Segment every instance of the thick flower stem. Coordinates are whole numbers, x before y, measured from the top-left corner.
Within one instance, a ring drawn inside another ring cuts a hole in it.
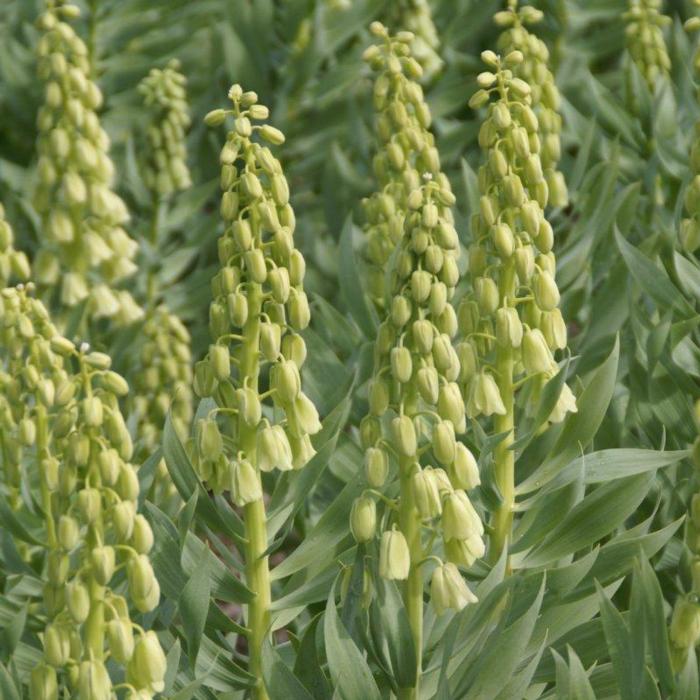
[[[262,680],[261,650],[270,622],[271,589],[268,557],[265,553],[267,549],[266,515],[264,501],[261,499],[245,506],[244,517],[246,532],[246,578],[248,586],[255,596],[248,606],[249,650],[249,672],[258,679],[254,695],[257,700],[267,700],[268,696]],[[242,334],[244,338],[240,366],[241,378],[253,388],[258,389],[259,358],[260,315],[262,308],[262,291],[259,284],[251,284],[248,297],[249,309],[249,317]],[[252,462],[256,458],[256,432],[240,420],[240,448]]]
[[[399,690],[399,697],[403,700],[416,700],[419,696],[420,679],[422,670],[423,605],[423,583],[420,564],[425,557],[421,541],[421,532],[418,512],[415,507],[411,485],[411,479],[413,471],[413,461],[409,458],[402,458],[400,465],[400,489],[399,526],[406,539],[410,554],[410,565],[409,576],[404,588],[404,601],[407,612],[416,654],[416,682],[414,688],[404,688]]]
[[[500,558],[510,539],[513,518],[515,466],[514,453],[511,447],[514,441],[514,389],[513,380],[514,362],[512,347],[498,347],[496,359],[496,379],[506,413],[494,417],[495,434],[506,434],[494,449],[495,475],[496,483],[503,500],[495,512],[492,523],[492,533],[490,543],[489,560],[493,564]],[[506,303],[514,297],[515,271],[512,263],[504,267],[499,286],[499,295],[502,301]],[[511,570],[508,562],[507,571]]]

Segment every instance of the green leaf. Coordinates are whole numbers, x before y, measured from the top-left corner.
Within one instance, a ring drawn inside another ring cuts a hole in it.
[[[572,509],[562,522],[526,556],[523,565],[532,567],[546,564],[578,551],[595,543],[619,526],[634,512],[647,494],[653,475],[642,474],[608,483],[597,488]]]
[[[600,585],[596,583],[600,604],[601,617],[609,651],[616,677],[621,700],[633,700],[638,697],[642,677],[640,673],[640,660],[632,657],[630,633],[621,615],[608,598]]]
[[[20,690],[17,688],[8,671],[4,665],[0,663],[0,696],[5,700],[21,700]]]
[[[178,605],[183,624],[183,628],[187,644],[187,650],[191,665],[195,666],[201,640],[204,630],[210,603],[211,587],[208,558],[204,558],[194,570],[182,591],[179,600]]]
[[[348,216],[341,232],[339,254],[343,262],[339,270],[339,284],[344,299],[353,318],[367,338],[373,338],[376,333],[377,322],[376,315],[368,300],[360,283],[361,276],[356,257],[353,241],[355,228],[353,224],[351,216]]]
[[[365,659],[349,635],[345,627],[337,614],[335,603],[335,591],[337,580],[328,598],[324,620],[324,634],[329,667],[336,694],[342,700],[381,700],[380,692]]]
[[[416,673],[416,652],[406,610],[401,596],[394,582],[378,577],[376,591],[376,597],[373,601],[370,614],[376,621],[378,628],[381,632],[396,683],[401,688],[410,688],[415,685]]]
[[[270,700],[314,700],[312,696],[284,663],[267,638],[262,646],[262,666],[263,678]]]
[[[568,651],[569,655],[569,700],[596,700],[596,697],[588,677],[580,660],[572,648],[569,647]]]
[[[693,309],[679,292],[664,270],[655,264],[646,256],[624,239],[616,226],[615,231],[615,240],[629,270],[636,281],[649,296],[663,309],[675,308],[688,318],[694,315]]]
[[[643,606],[643,616],[647,643],[654,665],[655,674],[658,678],[662,689],[666,695],[670,694],[674,686],[674,675],[671,664],[668,636],[664,633],[658,633],[666,628],[666,616],[664,610],[664,600],[658,580],[647,558],[643,556],[639,558],[635,572],[635,583],[640,584]],[[636,615],[639,611],[633,611]]]
[[[30,544],[43,546],[43,543],[31,534],[22,523],[17,515],[9,506],[3,496],[0,496],[0,524],[10,532],[13,536],[19,540]]]

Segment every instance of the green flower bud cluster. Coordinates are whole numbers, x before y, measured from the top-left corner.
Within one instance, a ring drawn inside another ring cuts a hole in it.
[[[199,397],[212,396],[218,407],[196,425],[196,438],[189,448],[200,475],[214,492],[229,491],[234,504],[244,509],[246,533],[246,582],[257,596],[248,609],[250,672],[261,679],[261,647],[269,626],[270,587],[265,513],[261,472],[301,469],[315,453],[310,437],[322,428],[315,406],[303,391],[300,373],[306,358],[306,345],[300,333],[310,324],[310,306],[303,286],[306,265],[303,255],[294,246],[295,215],[290,202],[289,187],[280,162],[269,147],[284,143],[284,134],[271,125],[254,123],[268,119],[268,108],[258,102],[258,95],[233,84],[229,92],[230,108],[211,111],[204,122],[215,127],[231,117],[233,126],[220,153],[221,171],[221,213],[226,229],[217,244],[221,268],[212,281],[213,302],[210,307],[210,331],[213,341],[206,358],[195,366],[194,388]],[[259,688],[254,697],[267,697]]]
[[[552,228],[544,214],[550,194],[540,155],[539,119],[532,107],[532,90],[529,83],[514,74],[525,58],[517,49],[502,58],[490,50],[481,53],[488,70],[478,76],[480,87],[468,103],[474,109],[488,104],[488,114],[479,131],[479,143],[486,156],[478,174],[480,209],[472,218],[473,243],[468,251],[472,288],[459,305],[458,318],[461,340],[456,349],[461,360],[460,380],[466,391],[468,416],[493,416],[493,433],[506,435],[494,449],[495,478],[504,500],[493,515],[490,557],[495,562],[509,540],[514,508],[514,452],[510,447],[514,440],[515,392],[526,381],[531,391],[528,410],[537,405],[537,395],[559,369],[552,353],[567,346],[567,329],[558,306],[560,298],[556,283]],[[561,422],[567,413],[577,411],[574,394],[565,384],[548,421]]]
[[[428,0],[399,0],[390,4],[387,21],[390,26],[401,27],[413,33],[415,37],[412,46],[413,55],[423,68],[424,78],[428,80],[439,72],[443,65],[443,61],[439,54],[440,40],[433,19],[431,6]]]
[[[524,6],[518,9],[517,0],[509,0],[509,9],[496,13],[495,22],[504,29],[498,41],[497,47],[502,56],[518,50],[523,56],[523,61],[512,66],[513,75],[530,84],[531,105],[539,124],[538,135],[540,142],[540,159],[549,190],[549,205],[557,207],[567,206],[568,194],[563,174],[556,169],[561,156],[561,141],[562,119],[559,112],[560,104],[560,95],[549,67],[549,51],[545,43],[527,29],[528,25],[536,24],[542,20],[544,13],[531,6]]]
[[[400,32],[393,37],[380,22],[373,22],[370,29],[382,42],[368,48],[363,55],[376,74],[374,85],[374,105],[377,112],[376,127],[379,149],[372,162],[378,188],[377,192],[364,201],[366,245],[365,255],[368,265],[368,286],[370,295],[377,307],[382,310],[386,305],[385,274],[387,264],[403,233],[404,222],[408,209],[407,197],[421,186],[421,173],[429,173],[448,191],[450,183],[440,171],[440,161],[434,138],[430,131],[431,115],[418,80],[424,71],[410,52],[415,36],[409,32]]]
[[[458,346],[458,355],[463,359],[460,379],[467,388],[467,413],[471,416],[506,415],[502,385],[510,386],[514,373],[533,377],[540,387],[559,370],[552,353],[567,346],[567,329],[558,306],[560,297],[556,283],[552,228],[543,213],[550,196],[540,156],[539,121],[532,107],[530,85],[514,75],[512,68],[522,63],[523,53],[514,50],[503,59],[488,50],[481,56],[490,69],[479,76],[481,87],[469,102],[474,109],[489,102],[488,115],[480,130],[479,139],[486,160],[479,170],[480,210],[472,219],[474,242],[469,250],[472,291],[461,302],[458,313],[462,341]],[[559,423],[568,411],[576,411],[575,399],[566,385],[549,420]],[[510,355],[513,366],[492,375],[489,364],[499,352]]]
[[[57,333],[43,305],[28,294],[33,288],[20,285],[16,288],[3,289],[0,296],[0,461],[2,467],[2,483],[6,490],[12,507],[17,510],[22,507],[21,484],[26,481],[24,467],[37,440],[36,410],[46,411],[56,403],[57,390],[67,379],[61,357],[54,354],[48,341]],[[52,461],[47,468],[55,482],[58,477],[58,465]],[[58,390],[59,401],[64,393]]]
[[[388,579],[409,580],[408,587],[422,588],[421,565],[429,553],[424,531],[436,529],[442,535],[445,557],[449,563],[447,579],[439,573],[433,590],[438,596],[435,606],[438,612],[447,607],[460,608],[474,598],[463,583],[459,585],[460,595],[452,590],[459,578],[455,565],[469,566],[484,553],[482,523],[466,492],[481,483],[475,457],[456,437],[467,430],[464,401],[457,382],[462,368],[453,341],[459,326],[451,301],[459,276],[457,262],[459,247],[449,208],[456,201],[451,191],[427,175],[422,186],[409,194],[404,236],[399,242],[393,284],[393,298],[387,319],[380,325],[375,350],[375,368],[369,388],[369,413],[359,428],[365,454],[366,477],[372,488],[355,501],[351,514],[350,528],[358,542],[370,542],[376,535],[378,523],[374,496],[387,480],[390,460],[398,460],[400,483],[397,519],[390,518],[381,537],[379,552],[379,574]],[[418,635],[418,614],[412,618],[413,633]],[[446,586],[455,594],[445,594]]]
[[[637,67],[652,92],[660,78],[668,77],[671,64],[663,34],[663,27],[671,23],[671,18],[661,13],[662,0],[629,0],[629,10],[622,15],[626,22],[625,30],[627,49],[631,58]]]
[[[134,390],[129,413],[137,416],[138,437],[145,453],[151,455],[160,444],[163,426],[169,410],[177,434],[184,440],[189,433],[193,414],[191,337],[189,331],[178,317],[170,312],[164,304],[148,313],[141,330],[143,341],[138,352],[138,365],[133,374]],[[162,460],[158,466],[154,483],[157,492],[153,499],[161,505],[176,496],[175,488],[169,477],[165,464]]]
[[[679,235],[681,245],[687,252],[694,252],[700,245],[700,120],[694,125],[694,136],[690,153],[690,166],[693,177],[684,194],[684,203],[685,217],[681,220]],[[687,20],[684,26],[687,31],[692,32],[700,30],[700,17],[696,16]],[[700,46],[694,53],[694,70],[700,75]],[[700,8],[700,0],[694,0],[694,5]]]
[[[96,83],[91,80],[87,47],[67,21],[78,15],[77,7],[59,0],[48,0],[47,8],[37,22],[42,33],[38,43],[38,73],[45,86],[45,99],[38,115],[38,181],[33,202],[41,217],[42,244],[34,265],[37,284],[48,291],[60,287],[60,303],[70,308],[88,298],[91,318],[107,317],[122,325],[130,323],[141,317],[142,311],[128,291],[113,289],[116,284],[133,274],[137,245],[122,227],[130,216],[123,200],[110,188],[115,168],[108,154],[110,141],[96,113],[102,103],[102,95]]]
[[[12,229],[8,221],[6,220],[4,207],[0,203],[0,288],[4,288],[12,280],[24,282],[29,279],[31,272],[29,261],[25,253],[14,248],[14,237]]]
[[[148,161],[144,169],[145,184],[151,190],[156,192],[161,196],[167,196],[176,191],[187,189],[191,184],[191,178],[186,162],[186,155],[185,133],[191,122],[186,97],[186,77],[179,71],[180,65],[178,59],[172,59],[164,69],[153,68],[141,82],[138,88],[152,114],[152,120],[147,132],[148,148]]]
[[[24,464],[31,463],[39,482],[41,506],[46,522],[46,546],[43,593],[47,622],[42,635],[44,657],[31,675],[32,696],[56,700],[61,687],[80,697],[111,698],[112,684],[104,664],[107,655],[127,668],[129,683],[148,697],[163,689],[163,674],[158,679],[130,669],[140,642],[133,641],[135,628],[141,638],[145,634],[131,622],[129,606],[143,613],[153,610],[159,602],[160,589],[148,556],[155,540],[148,521],[137,511],[139,484],[135,466],[129,462],[134,448],[118,403],[128,392],[127,382],[110,368],[110,357],[83,344],[78,349],[70,340],[58,334],[42,304],[31,296],[31,286],[4,289],[0,298],[3,396],[10,401],[9,411],[3,411],[2,421],[13,420],[3,438],[16,435],[27,452]],[[127,576],[126,597],[117,591],[115,573],[125,568]],[[22,415],[10,413],[16,403]]]
[[[309,437],[320,430],[319,414],[301,388],[300,372],[306,357],[306,346],[300,334],[310,322],[309,302],[303,288],[306,262],[294,245],[295,216],[289,200],[289,188],[280,163],[266,143],[276,145],[285,141],[281,132],[269,125],[254,125],[251,121],[267,119],[269,109],[257,102],[257,95],[234,85],[229,94],[234,109],[210,112],[205,121],[210,124],[218,124],[230,113],[236,120],[221,152],[222,215],[227,226],[218,246],[221,269],[212,282],[213,301],[210,308],[210,330],[213,341],[206,359],[196,365],[194,387],[199,396],[213,396],[221,411],[235,415],[235,444],[239,449],[232,459],[222,453],[223,444],[215,418],[201,420],[197,426],[196,461],[201,476],[215,491],[230,490],[240,506],[246,499],[236,499],[236,473],[247,473],[246,461],[263,471],[300,469],[314,453]],[[265,397],[286,416],[283,423],[273,424],[262,409]],[[259,391],[259,366],[268,365],[270,390],[263,396]],[[255,440],[244,446],[242,436],[250,434]],[[260,135],[260,142],[252,140],[254,134]]]

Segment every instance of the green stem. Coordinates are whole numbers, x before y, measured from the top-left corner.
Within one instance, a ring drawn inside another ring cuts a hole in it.
[[[261,500],[245,505],[244,516],[247,543],[245,548],[247,585],[255,596],[248,606],[249,650],[249,671],[258,680],[253,696],[258,700],[267,700],[268,696],[262,680],[261,651],[270,623],[271,587],[268,557],[265,553],[267,549],[266,515],[264,501]],[[262,310],[262,290],[259,284],[251,284],[248,295],[249,317],[243,331],[244,338],[240,366],[240,377],[248,379],[250,386],[257,388],[259,373],[259,356],[260,314]],[[240,448],[256,467],[256,430],[245,425],[244,420],[239,420]],[[259,469],[256,476],[261,479]]]
[[[494,429],[496,434],[506,433],[505,438],[494,448],[495,480],[503,500],[495,512],[491,525],[492,531],[489,552],[489,559],[492,564],[499,560],[510,539],[513,520],[515,466],[514,453],[511,447],[514,441],[514,386],[513,381],[514,361],[513,350],[509,347],[498,347],[496,355],[496,380],[506,411],[505,415],[496,415],[494,419]],[[499,293],[502,301],[513,298],[515,286],[515,271],[512,263],[505,263],[499,282]],[[508,562],[507,571],[511,570]]]
[[[419,696],[420,681],[422,670],[423,616],[423,581],[421,571],[421,564],[425,558],[421,540],[421,528],[419,516],[415,507],[411,485],[411,479],[413,472],[413,459],[402,457],[400,461],[400,483],[399,526],[408,544],[410,555],[410,565],[409,576],[404,589],[404,601],[408,616],[416,654],[416,682],[413,688],[399,688],[399,697],[403,700],[416,700]]]

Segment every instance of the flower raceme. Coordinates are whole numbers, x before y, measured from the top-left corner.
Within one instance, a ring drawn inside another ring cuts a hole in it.
[[[652,92],[655,88],[659,78],[668,76],[671,67],[671,63],[663,34],[663,27],[671,24],[671,19],[660,12],[662,4],[661,0],[629,0],[629,7],[623,16],[627,23],[625,29],[627,48],[631,58]]]
[[[568,199],[567,187],[562,174],[556,170],[561,156],[560,136],[562,127],[562,119],[559,112],[560,96],[552,74],[548,66],[549,58],[549,51],[545,43],[526,28],[541,21],[544,13],[531,6],[517,7],[517,0],[510,0],[508,10],[496,13],[495,22],[504,29],[498,40],[497,47],[503,56],[517,50],[523,54],[523,60],[512,67],[514,76],[523,80],[530,86],[531,106],[538,120],[538,137],[540,141],[540,157],[544,174],[549,190],[548,204],[557,207],[566,206]]]
[[[153,68],[139,85],[139,92],[143,95],[144,103],[152,115],[152,120],[147,130],[147,162],[144,169],[146,187],[161,196],[166,196],[178,191],[187,189],[191,184],[191,178],[186,162],[186,155],[185,133],[191,122],[186,97],[186,78],[179,70],[179,62],[173,58],[164,69]]]
[[[481,54],[489,69],[478,76],[480,88],[470,100],[470,107],[478,108],[488,104],[488,114],[479,131],[479,142],[484,154],[484,164],[479,168],[480,211],[472,219],[473,241],[468,255],[473,288],[460,304],[457,317],[462,337],[457,349],[461,362],[460,381],[466,390],[468,416],[493,416],[493,432],[507,434],[494,450],[496,478],[505,501],[494,517],[491,556],[497,559],[509,536],[514,494],[514,454],[510,447],[514,441],[514,394],[520,386],[527,385],[532,398],[527,404],[533,407],[542,388],[559,370],[552,353],[566,347],[567,330],[559,308],[559,293],[555,280],[554,238],[552,228],[543,214],[551,193],[542,165],[538,118],[532,107],[532,91],[529,83],[515,75],[525,56],[516,49],[502,58],[489,50]],[[565,384],[548,421],[560,422],[568,412],[576,411],[575,398]],[[552,178],[551,188],[559,188],[559,178]]]
[[[221,151],[221,214],[226,227],[218,245],[220,268],[212,283],[213,300],[210,309],[210,331],[213,342],[206,359],[195,366],[195,391],[201,396],[212,396],[217,407],[198,423],[191,450],[200,475],[215,492],[230,491],[233,502],[244,510],[246,533],[246,581],[256,596],[248,608],[250,671],[258,680],[255,697],[267,697],[261,681],[261,647],[269,626],[270,587],[267,551],[266,521],[261,473],[301,469],[315,453],[310,437],[322,428],[315,407],[302,390],[300,373],[306,358],[306,346],[300,333],[310,324],[310,308],[304,289],[305,260],[294,244],[295,215],[289,200],[289,188],[280,163],[269,147],[284,143],[284,135],[272,125],[255,123],[268,118],[268,108],[258,102],[257,95],[234,85],[229,92],[231,108],[211,111],[204,120],[210,126],[220,125],[230,116],[234,124]]]
[[[369,387],[369,412],[360,425],[368,490],[355,501],[351,514],[351,529],[358,543],[369,543],[374,539],[378,526],[375,497],[388,500],[379,492],[388,476],[390,463],[398,463],[399,491],[398,501],[389,501],[390,511],[379,545],[379,574],[386,579],[405,581],[404,597],[418,658],[418,671],[421,667],[423,604],[423,566],[437,558],[434,609],[439,613],[448,607],[460,609],[474,600],[456,566],[469,566],[484,553],[483,526],[465,491],[479,485],[479,472],[473,455],[456,437],[466,431],[464,402],[456,381],[460,373],[460,362],[452,342],[458,328],[456,314],[450,302],[459,278],[457,263],[459,244],[450,209],[456,199],[442,177],[434,179],[427,172],[421,185],[408,194],[403,234],[398,243],[388,316],[379,327],[375,348],[375,369]],[[433,536],[427,537],[429,532],[441,534],[449,569],[432,551]]]
[[[146,677],[139,669],[132,669],[131,660],[146,633],[132,622],[130,608],[144,613],[156,608],[161,593],[148,556],[153,544],[153,534],[147,520],[137,512],[139,484],[135,466],[129,462],[134,448],[119,407],[119,399],[128,393],[127,381],[110,369],[110,358],[84,344],[78,349],[71,341],[58,334],[41,302],[31,296],[32,288],[20,286],[1,291],[3,387],[22,414],[3,415],[4,430],[16,436],[32,458],[25,461],[29,483],[37,482],[45,525],[45,562],[43,598],[47,621],[42,635],[44,658],[32,671],[30,685],[35,700],[55,700],[66,692],[86,698],[111,698],[112,682],[104,664],[108,655],[127,670],[127,685],[146,699],[163,689],[163,675]],[[117,570],[127,570],[126,597],[111,587]],[[156,637],[151,636],[149,658],[165,660]]]
[[[377,114],[375,127],[379,148],[373,160],[373,167],[378,188],[374,194],[363,202],[366,221],[364,229],[366,244],[365,254],[369,269],[369,293],[378,309],[386,307],[385,270],[391,255],[403,234],[404,220],[408,212],[407,196],[420,186],[422,173],[429,173],[448,189],[447,179],[440,173],[440,162],[433,135],[430,131],[431,115],[418,80],[424,71],[411,53],[415,37],[411,32],[400,32],[394,36],[378,21],[371,25],[372,33],[381,41],[365,50],[364,57],[376,74],[373,93],[374,105]]]
[[[122,227],[130,217],[125,204],[111,188],[114,167],[108,153],[111,140],[101,126],[96,112],[102,104],[102,94],[91,78],[87,47],[67,21],[79,15],[77,6],[58,0],[48,0],[46,9],[37,22],[42,33],[38,43],[38,72],[45,85],[44,103],[38,114],[38,183],[34,196],[34,205],[41,217],[41,246],[34,265],[37,284],[48,293],[60,285],[60,303],[69,308],[85,300],[92,318],[107,317],[122,325],[130,323],[141,317],[142,312],[128,291],[115,289],[114,285],[133,274],[137,245]]]

